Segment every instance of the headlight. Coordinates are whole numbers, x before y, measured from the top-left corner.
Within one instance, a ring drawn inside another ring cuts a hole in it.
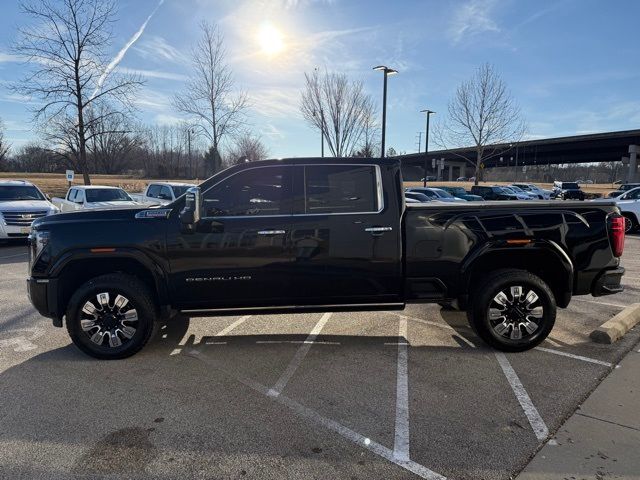
[[[50,237],[50,232],[46,231],[32,230],[31,235],[30,233],[29,238],[31,256],[32,264],[38,258],[48,244]]]

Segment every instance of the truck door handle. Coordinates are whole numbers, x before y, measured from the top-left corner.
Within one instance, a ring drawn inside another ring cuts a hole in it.
[[[368,227],[364,229],[365,231],[370,233],[373,235],[378,236],[383,234],[381,233],[388,231],[392,231],[392,227],[388,226],[375,226],[373,227]]]
[[[267,236],[274,235],[284,234],[286,233],[285,230],[262,230],[257,232],[258,235],[263,235]]]

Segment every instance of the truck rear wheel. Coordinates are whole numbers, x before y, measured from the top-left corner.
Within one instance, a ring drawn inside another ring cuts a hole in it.
[[[122,274],[107,274],[90,280],[81,286],[70,299],[66,313],[66,324],[68,332],[74,344],[85,353],[98,359],[120,359],[128,357],[140,351],[152,336],[155,329],[156,308],[151,294],[145,284],[133,276]]]
[[[467,314],[470,325],[479,337],[490,346],[502,351],[513,352],[528,350],[539,344],[548,336],[554,325],[556,316],[556,305],[554,296],[547,284],[540,278],[524,270],[512,269],[494,271],[473,290]]]

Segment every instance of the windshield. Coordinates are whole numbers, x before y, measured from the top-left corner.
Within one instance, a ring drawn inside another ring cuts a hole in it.
[[[448,190],[449,192],[450,193],[454,195],[465,195],[466,193],[466,191],[461,187],[457,188],[453,187]]]
[[[191,185],[188,185],[184,186],[172,186],[173,191],[176,199],[177,198],[186,193],[188,189],[192,187]]]
[[[521,193],[524,193],[524,191],[520,188],[516,186],[510,186],[509,188],[514,191]]]
[[[45,198],[37,188],[33,186],[25,186],[20,185],[16,186],[0,186],[0,201],[14,201],[37,200],[45,200]]]
[[[130,201],[132,200],[129,196],[124,190],[120,189],[86,189],[86,201],[90,203],[95,202],[122,201]]]
[[[565,182],[562,184],[562,188],[565,189],[575,190],[579,189],[579,187],[577,183],[573,182]]]
[[[453,198],[453,196],[449,193],[443,190],[439,189],[435,189],[433,190],[439,198]]]

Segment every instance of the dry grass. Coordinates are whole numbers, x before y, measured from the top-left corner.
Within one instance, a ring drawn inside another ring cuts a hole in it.
[[[0,174],[0,179],[24,179],[34,183],[46,193],[51,196],[64,196],[68,188],[68,184],[63,174],[36,173],[24,173],[4,172]],[[118,186],[131,193],[142,192],[148,183],[158,179],[148,179],[122,175],[92,175],[91,180],[94,185]],[[617,188],[609,184],[594,184],[592,185],[582,185],[581,188],[588,193],[605,195]],[[461,186],[468,190],[473,186],[473,182],[429,182],[428,186],[434,187],[441,186]],[[175,181],[199,184],[203,179],[186,180],[182,179]],[[422,182],[405,182],[405,186],[422,186]],[[497,185],[506,185],[510,182],[486,182],[482,184]],[[73,185],[82,185],[82,177],[77,175]],[[539,184],[542,188],[551,189],[553,184],[544,183]],[[166,179],[157,181],[168,181]]]

